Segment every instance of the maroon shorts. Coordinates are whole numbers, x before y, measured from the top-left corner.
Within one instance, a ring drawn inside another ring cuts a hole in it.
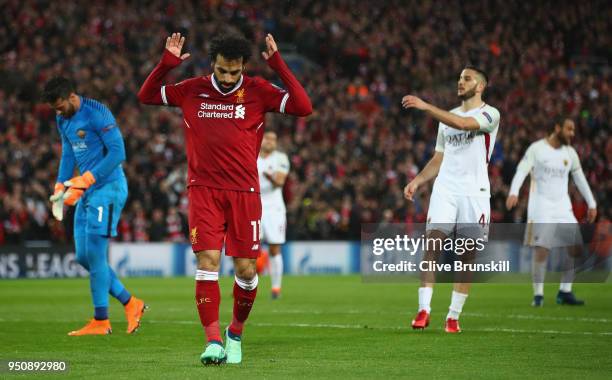
[[[201,186],[193,186],[188,189],[189,205],[189,219],[191,244],[194,252],[206,250],[221,250],[225,242],[225,255],[243,258],[258,258],[260,250],[260,229],[262,210],[261,202],[259,193],[217,189]]]

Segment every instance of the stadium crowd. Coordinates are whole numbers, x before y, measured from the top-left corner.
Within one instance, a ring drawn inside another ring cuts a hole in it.
[[[269,117],[266,127],[279,133],[279,147],[289,154],[292,166],[285,192],[288,208],[288,239],[359,239],[361,222],[424,222],[428,203],[428,191],[424,188],[414,204],[403,199],[402,189],[432,155],[438,126],[421,112],[401,110],[400,97],[411,92],[448,110],[457,104],[456,81],[463,66],[469,61],[487,70],[491,81],[484,99],[501,111],[501,126],[489,169],[492,186],[492,222],[524,221],[527,196],[524,186],[519,208],[507,213],[503,204],[516,166],[529,143],[546,135],[555,116],[566,114],[577,123],[576,147],[590,185],[597,200],[600,222],[612,219],[612,182],[610,178],[612,85],[609,59],[612,55],[612,9],[605,0],[584,2],[548,1],[529,2],[496,0],[467,2],[455,0],[440,6],[433,1],[251,1],[112,1],[67,2],[4,0],[0,33],[0,244],[34,240],[71,241],[71,209],[63,224],[52,219],[48,199],[56,177],[61,148],[52,109],[39,101],[44,81],[59,74],[75,79],[80,94],[102,101],[112,109],[126,141],[127,159],[123,166],[129,181],[129,197],[119,228],[119,241],[186,241],[186,162],[180,113],[176,110],[138,105],[136,94],[146,75],[160,58],[166,36],[174,30],[187,34],[186,50],[193,56],[166,79],[169,84],[190,76],[208,73],[207,42],[217,31],[237,29],[255,42],[253,60],[247,65],[247,74],[276,79],[259,54],[266,32],[274,34],[283,54],[290,46],[311,65],[293,65],[313,100],[314,114],[306,119]],[[577,217],[583,221],[587,208],[575,189],[571,190]]]

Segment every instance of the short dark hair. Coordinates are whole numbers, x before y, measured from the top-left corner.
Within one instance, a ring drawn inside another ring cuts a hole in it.
[[[475,71],[484,77],[486,83],[487,82],[488,84],[489,80],[488,76],[486,73],[483,69],[472,64],[469,64],[465,65],[464,69],[469,69]]]
[[[566,120],[573,120],[567,115],[563,114],[556,116],[553,120],[553,124],[551,127],[551,131],[554,132],[555,128],[557,125],[563,128],[563,125]]]
[[[209,57],[211,62],[214,62],[219,54],[228,60],[236,60],[242,58],[244,64],[246,63],[252,55],[251,46],[250,42],[243,36],[235,33],[230,33],[226,34],[220,34],[216,36],[211,40],[209,52]]]
[[[69,94],[76,92],[76,87],[75,83],[71,80],[67,78],[63,77],[54,77],[47,82],[44,88],[42,97],[44,102],[50,103],[54,103],[58,98],[66,99],[71,95]]]

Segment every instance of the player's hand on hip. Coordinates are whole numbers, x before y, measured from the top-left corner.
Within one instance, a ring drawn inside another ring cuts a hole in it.
[[[405,198],[411,201],[414,201],[414,196],[419,186],[417,182],[413,180],[409,184],[405,186],[404,190],[404,194]]]
[[[179,33],[174,33],[169,37],[167,38],[165,48],[171,53],[182,60],[184,60],[190,57],[190,53],[185,53],[181,55],[181,52],[186,38]]]
[[[276,52],[278,51],[278,48],[276,43],[272,35],[271,34],[267,34],[265,38],[266,46],[266,51],[262,52],[262,57],[267,60]]]
[[[595,208],[591,208],[593,209],[588,209],[587,214],[587,219],[589,223],[594,223],[597,217],[597,209]]]
[[[518,197],[515,195],[509,195],[506,200],[506,206],[507,210],[510,210],[516,206],[518,202]]]
[[[407,95],[402,98],[402,106],[405,108],[415,108],[421,110],[425,110],[428,104],[417,96],[409,95]]]

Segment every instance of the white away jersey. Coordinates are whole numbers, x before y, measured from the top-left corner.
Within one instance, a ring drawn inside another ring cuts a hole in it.
[[[576,223],[568,191],[569,174],[571,173],[581,192],[588,202],[590,206],[595,207],[594,200],[586,184],[588,195],[583,188],[582,179],[586,183],[577,153],[573,147],[564,145],[556,149],[549,144],[545,138],[530,144],[516,172],[528,172],[531,176],[531,180],[528,205],[528,221],[540,223],[551,223],[555,222],[568,223]],[[517,195],[524,178],[518,178],[513,181],[510,192],[511,195]],[[583,177],[577,181],[577,176]]]
[[[271,154],[264,158],[260,155],[257,160],[257,164],[259,175],[260,189],[262,204],[263,208],[270,207],[279,206],[285,207],[282,192],[282,187],[274,187],[272,183],[263,173],[273,173],[280,172],[286,174],[289,172],[290,166],[288,158],[286,154],[278,151],[273,151]]]
[[[449,194],[480,197],[490,197],[490,185],[488,175],[488,163],[492,153],[500,121],[500,112],[495,108],[486,104],[464,113],[459,106],[449,112],[464,117],[472,117],[477,120],[481,129],[472,131],[465,131],[449,127],[443,123],[439,124],[435,151],[444,153],[441,166],[432,190],[441,194]]]

